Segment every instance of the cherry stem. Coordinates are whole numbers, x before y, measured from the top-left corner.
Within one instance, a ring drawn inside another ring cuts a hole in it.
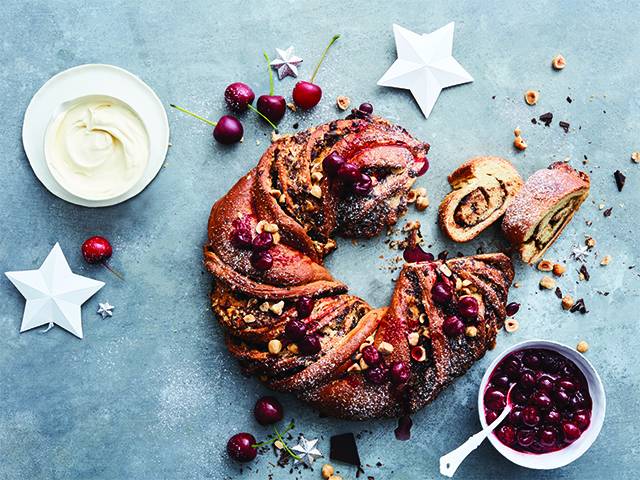
[[[273,129],[277,131],[278,130],[277,126],[264,115],[257,109],[252,105],[251,104],[247,104],[247,106],[261,117],[270,124]]]
[[[112,273],[118,278],[121,280],[124,280],[124,278],[122,274],[116,270],[111,267],[106,261],[104,261],[100,264]]]
[[[320,66],[324,60],[329,49],[335,42],[341,36],[338,34],[333,36],[331,40],[325,49],[318,63],[315,68],[311,77],[310,82],[313,83],[316,76],[318,72]]]
[[[251,447],[256,448],[273,444],[275,441],[280,440],[283,445],[283,449],[291,456],[296,460],[300,460],[300,457],[293,452],[287,445],[283,438],[283,434],[284,435],[295,427],[294,423],[290,422],[288,426],[280,433],[274,425],[274,429],[275,437],[265,441],[251,445]]]
[[[265,51],[263,51],[264,58],[266,59],[269,75],[269,79],[270,87],[269,94],[271,97],[274,93],[274,84],[272,67],[271,66],[269,57]]]
[[[215,127],[217,124],[217,122],[213,122],[192,112],[174,104],[170,104],[171,107],[198,119],[210,125]]]

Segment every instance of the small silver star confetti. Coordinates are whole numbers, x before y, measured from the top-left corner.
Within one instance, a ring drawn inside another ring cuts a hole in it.
[[[99,309],[98,307],[97,313],[101,315],[104,320],[107,317],[111,317],[113,314],[112,310],[116,307],[110,305],[108,301],[104,303],[99,303]]]
[[[589,251],[587,245],[579,247],[573,248],[571,256],[576,260],[578,261],[582,261],[589,255]]]
[[[296,460],[296,463],[304,463],[306,466],[311,467],[314,461],[318,458],[323,456],[321,452],[317,448],[318,439],[312,440],[307,440],[302,434],[298,444],[292,448],[293,452],[297,454],[300,458],[300,460]]]
[[[276,48],[279,58],[273,60],[270,64],[273,68],[277,70],[279,80],[281,80],[287,76],[297,77],[298,73],[297,67],[303,60],[299,57],[294,55],[293,52],[294,47],[290,46],[288,49],[284,50]]]

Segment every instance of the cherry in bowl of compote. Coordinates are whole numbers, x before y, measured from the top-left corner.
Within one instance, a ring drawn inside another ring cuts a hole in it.
[[[492,444],[505,456],[516,463],[530,468],[547,469],[566,465],[584,453],[598,435],[604,418],[605,400],[601,382],[591,364],[578,352],[558,343],[545,341],[527,341],[511,347],[495,360],[484,376],[479,395],[479,406],[482,426],[490,424],[499,416],[506,404],[508,390],[513,386],[510,397],[512,409],[508,415],[489,437]]]

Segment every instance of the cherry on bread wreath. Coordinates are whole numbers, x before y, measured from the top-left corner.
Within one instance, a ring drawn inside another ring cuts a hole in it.
[[[453,191],[446,195],[439,208],[439,223],[442,229],[452,241],[465,242],[470,241],[495,222],[502,216],[523,184],[522,179],[510,162],[499,157],[491,156],[473,158],[464,163],[448,176],[448,180]]]
[[[402,269],[389,307],[374,309],[360,298],[347,294],[347,285],[333,278],[323,265],[323,258],[337,246],[333,236],[365,238],[377,235],[406,211],[406,197],[416,178],[427,170],[429,145],[415,140],[403,129],[380,118],[356,113],[347,119],[334,121],[273,141],[256,166],[212,206],[208,230],[209,241],[204,248],[205,265],[214,277],[211,306],[225,333],[226,346],[247,373],[256,375],[274,390],[290,392],[329,415],[356,420],[408,414],[424,406],[495,344],[496,333],[504,322],[508,290],[513,277],[512,263],[503,253],[407,264]]]

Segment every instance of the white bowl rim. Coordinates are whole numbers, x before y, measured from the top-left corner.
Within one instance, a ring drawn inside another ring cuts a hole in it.
[[[579,458],[587,451],[599,435],[603,424],[606,411],[606,398],[602,381],[594,367],[586,357],[567,345],[556,341],[540,339],[531,339],[514,344],[506,349],[494,359],[487,369],[480,384],[478,395],[478,409],[480,422],[484,429],[487,425],[484,413],[483,402],[484,392],[490,376],[500,361],[512,352],[529,348],[539,348],[553,350],[565,356],[575,363],[585,376],[587,380],[592,401],[592,410],[591,423],[579,439],[564,449],[543,454],[531,454],[517,451],[501,443],[492,432],[488,437],[489,441],[505,458],[518,465],[532,469],[545,470],[559,468],[567,465]]]

